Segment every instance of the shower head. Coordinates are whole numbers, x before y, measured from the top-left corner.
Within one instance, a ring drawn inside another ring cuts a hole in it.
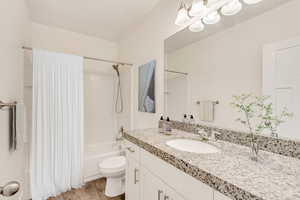
[[[116,71],[118,76],[120,76],[119,67],[119,65],[115,64],[117,65],[112,65],[113,69]]]

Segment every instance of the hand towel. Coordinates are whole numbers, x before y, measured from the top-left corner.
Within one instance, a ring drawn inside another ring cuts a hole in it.
[[[18,138],[21,138],[22,135],[23,142],[26,143],[28,142],[27,131],[27,127],[26,112],[26,108],[24,104],[25,103],[18,103],[16,107],[16,130]]]

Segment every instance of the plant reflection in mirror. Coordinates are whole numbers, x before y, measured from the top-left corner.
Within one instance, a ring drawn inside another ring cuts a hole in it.
[[[274,109],[273,105],[269,100],[270,97],[266,96],[255,96],[251,94],[242,94],[238,96],[233,96],[234,101],[230,104],[235,108],[237,108],[238,112],[243,114],[243,117],[237,119],[238,123],[239,122],[248,128],[250,133],[251,158],[256,161],[258,161],[258,155],[260,147],[260,143],[258,135],[259,135],[266,130],[270,131],[272,137],[278,137],[278,129],[279,125],[283,123],[287,120],[293,116],[293,114],[288,112],[285,107],[282,112],[277,115],[274,113]]]

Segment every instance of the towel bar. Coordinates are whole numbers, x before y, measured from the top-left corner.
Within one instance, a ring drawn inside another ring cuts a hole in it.
[[[11,107],[17,105],[17,102],[7,103],[3,103],[5,102],[0,101],[0,109],[4,108],[5,107]]]
[[[219,101],[213,101],[214,106],[215,105],[218,105],[219,103]],[[196,104],[199,105],[200,105],[201,101],[196,101]]]

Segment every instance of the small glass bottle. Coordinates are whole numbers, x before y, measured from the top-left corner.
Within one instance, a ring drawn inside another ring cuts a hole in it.
[[[188,121],[187,114],[184,114],[182,121],[184,123],[188,123]]]
[[[167,117],[165,125],[167,125],[165,127],[165,131],[170,132],[172,131],[171,123],[169,117]]]
[[[159,133],[164,133],[165,128],[165,124],[163,116],[160,117],[159,126]]]
[[[195,120],[193,115],[190,115],[190,118],[189,123],[191,124],[195,124]]]

